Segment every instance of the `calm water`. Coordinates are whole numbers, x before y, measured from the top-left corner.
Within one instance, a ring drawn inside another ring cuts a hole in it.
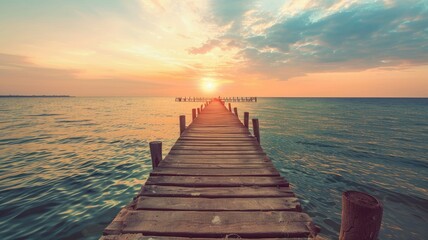
[[[189,120],[191,111],[198,103],[175,103],[173,98],[27,98],[0,99],[0,239],[97,239],[104,228],[125,204],[130,201],[145,181],[151,168],[148,141],[163,140],[164,154],[168,152],[178,136],[178,115],[186,113]],[[358,190],[368,192],[382,200],[385,207],[380,239],[426,239],[428,214],[428,99],[262,99],[257,103],[236,103],[241,114],[246,111],[260,119],[263,147],[282,174],[290,181],[304,208],[322,228],[322,235],[332,239],[336,238],[340,227],[341,193],[346,190]]]

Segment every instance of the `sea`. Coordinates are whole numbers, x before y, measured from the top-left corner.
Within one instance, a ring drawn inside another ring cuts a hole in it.
[[[202,103],[175,102],[174,98],[146,97],[70,97],[66,98],[0,98],[0,239],[98,239],[119,210],[131,201],[145,182],[151,170],[149,141],[162,140],[164,156],[179,136],[179,115],[186,115],[188,125],[191,118],[191,110]],[[260,123],[261,145],[282,175],[289,181],[293,190],[300,200],[303,209],[321,229],[321,236],[327,239],[337,239],[340,228],[341,214],[341,199],[343,191],[354,190],[370,193],[384,204],[383,220],[379,239],[428,239],[428,99],[350,98],[259,98],[257,103],[231,103],[238,109],[241,120],[245,111],[250,112],[250,118],[258,118]]]

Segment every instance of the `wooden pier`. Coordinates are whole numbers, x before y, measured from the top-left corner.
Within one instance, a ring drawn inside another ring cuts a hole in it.
[[[257,97],[219,97],[221,98],[216,98],[224,102],[257,102]],[[176,97],[175,100],[177,102],[205,102],[213,100],[211,99],[213,98],[199,97]]]
[[[124,208],[120,212],[105,230],[102,240],[134,239],[199,239],[222,238],[260,239],[288,239],[299,240],[315,238],[318,232],[310,217],[302,211],[298,200],[289,187],[289,183],[279,174],[259,144],[260,135],[256,132],[257,138],[252,135],[247,128],[249,120],[248,113],[245,113],[244,123],[230,110],[225,107],[223,101],[216,99],[202,109],[186,129],[183,116],[180,116],[180,131],[181,135],[166,157],[162,160],[160,149],[161,144],[157,142],[151,145],[154,168],[142,189],[130,204]],[[258,120],[253,122],[258,130]]]

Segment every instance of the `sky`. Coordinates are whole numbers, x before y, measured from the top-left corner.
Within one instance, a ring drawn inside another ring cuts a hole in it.
[[[15,94],[64,94],[76,96],[273,96],[282,97],[428,97],[428,1],[400,0],[367,1],[363,0],[301,0],[297,1],[261,0],[125,0],[68,0],[6,0],[0,2],[0,95]]]

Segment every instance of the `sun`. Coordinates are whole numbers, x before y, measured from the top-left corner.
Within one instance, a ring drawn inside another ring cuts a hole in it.
[[[217,88],[217,83],[214,79],[208,78],[203,78],[201,83],[201,87],[204,92],[210,93],[214,92]]]

